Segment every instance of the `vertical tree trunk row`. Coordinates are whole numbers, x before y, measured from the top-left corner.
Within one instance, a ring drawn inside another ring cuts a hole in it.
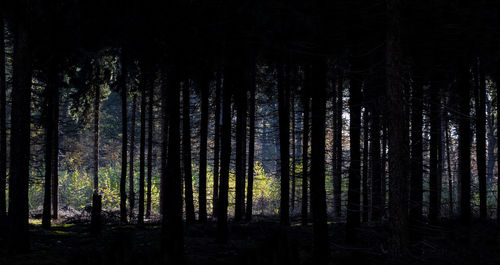
[[[186,222],[189,223],[195,223],[195,218],[193,196],[192,176],[191,153],[191,133],[190,110],[190,80],[186,80],[182,85],[183,112],[182,117],[182,155],[183,155],[182,159],[184,167],[184,176],[185,200]]]
[[[287,66],[281,64],[278,68],[278,95],[279,129],[280,151],[280,159],[281,165],[280,176],[281,180],[280,207],[280,223],[283,225],[289,225],[289,175],[290,171],[289,164],[289,116],[290,118],[289,109],[289,86],[287,71],[286,72]]]

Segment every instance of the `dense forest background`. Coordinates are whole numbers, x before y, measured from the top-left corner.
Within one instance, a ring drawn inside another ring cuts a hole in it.
[[[238,1],[212,0],[125,1],[113,0],[8,0],[0,2],[0,264],[9,264],[471,264],[499,264],[500,208],[498,143],[500,135],[500,52],[500,2],[491,0],[377,1],[270,0]]]

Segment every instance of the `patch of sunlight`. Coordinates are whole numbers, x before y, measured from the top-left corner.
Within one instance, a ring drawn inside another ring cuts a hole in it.
[[[40,219],[29,219],[29,224],[34,225],[40,225],[42,224],[42,220]]]
[[[58,228],[68,228],[73,227],[76,225],[74,224],[54,224],[51,226]]]

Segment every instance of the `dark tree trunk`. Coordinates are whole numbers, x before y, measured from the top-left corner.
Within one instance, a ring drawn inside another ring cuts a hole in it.
[[[6,154],[7,150],[6,145],[7,141],[6,140],[6,83],[5,60],[5,43],[4,20],[1,13],[0,16],[0,217],[6,216]]]
[[[382,132],[383,130],[382,145],[382,156],[381,161],[382,159],[381,182],[381,213],[382,217],[385,214],[386,210],[387,187],[387,166],[388,160],[387,156],[388,134],[387,127],[383,121]]]
[[[386,48],[386,64],[388,108],[388,116],[387,116],[389,135],[389,174],[390,198],[389,202],[390,216],[390,223],[392,230],[391,245],[390,250],[393,256],[400,256],[407,251],[408,192],[409,145],[407,111],[405,104],[405,88],[402,82],[401,69],[400,25],[401,15],[401,4],[400,0],[387,0],[388,22]]]
[[[127,215],[126,202],[127,198],[126,193],[126,187],[127,165],[127,143],[128,139],[127,120],[127,64],[125,56],[125,52],[122,51],[121,62],[121,71],[120,82],[121,94],[122,128],[122,135],[121,166],[120,189],[120,218],[122,223],[127,223]]]
[[[129,211],[130,219],[131,221],[134,216],[135,201],[134,180],[134,170],[135,172],[134,166],[134,162],[135,156],[134,158],[135,144],[135,128],[136,108],[137,96],[138,95],[134,94],[132,104],[131,130],[130,143],[130,147],[129,170],[129,206],[130,210]]]
[[[410,188],[409,220],[415,223],[422,219],[423,210],[422,206],[423,198],[423,152],[422,129],[423,124],[422,120],[423,106],[423,88],[421,84],[417,82],[414,86],[412,92],[411,134],[411,163]]]
[[[479,67],[478,65],[479,70],[476,76],[478,80],[475,98],[476,116],[476,142],[477,168],[479,183],[480,214],[481,220],[487,220],[487,201],[486,170],[486,123],[485,125],[486,117],[485,101],[486,95],[486,86],[483,62],[481,59]]]
[[[441,103],[439,89],[441,80],[435,80],[432,84],[430,98],[430,130],[431,134],[430,145],[429,178],[429,221],[432,223],[439,223],[441,203],[441,163],[438,156],[441,146],[441,112],[440,105]]]
[[[138,217],[138,225],[144,225],[144,213],[145,191],[144,187],[145,183],[145,159],[146,129],[146,100],[147,94],[146,90],[149,85],[149,69],[143,64],[141,76],[141,82],[140,86],[141,92],[140,115],[140,121],[141,125],[140,130],[140,162],[139,169],[140,173],[139,180],[139,194]]]
[[[167,69],[162,69],[161,78],[162,78],[161,93],[161,162],[160,191],[160,214],[163,216],[165,212],[164,210],[165,208],[164,202],[166,201],[166,187],[168,172],[167,164],[168,150],[168,134],[169,128],[168,109],[167,90],[169,89],[169,85],[167,77]]]
[[[228,198],[229,178],[229,174],[231,150],[231,94],[234,83],[234,75],[232,67],[233,66],[229,61],[225,68],[223,91],[222,92],[222,114],[221,137],[221,145],[220,178],[217,209],[217,242],[222,243],[226,243],[228,238]],[[230,62],[231,58],[228,59]]]
[[[254,169],[254,163],[255,141],[255,109],[256,101],[255,96],[256,91],[255,82],[255,65],[253,62],[251,66],[249,89],[250,94],[249,105],[249,134],[248,149],[249,147],[248,156],[248,168],[247,195],[246,210],[245,212],[247,221],[250,221],[252,217],[253,207],[253,191]]]
[[[192,178],[191,155],[191,149],[190,106],[190,81],[186,80],[183,84],[182,94],[183,104],[183,109],[182,120],[183,124],[182,129],[182,153],[183,157],[182,158],[184,168],[184,174],[185,200],[186,222],[189,223],[195,223],[195,218],[193,196]]]
[[[457,83],[459,99],[459,115],[458,119],[459,126],[458,130],[459,144],[458,150],[459,154],[459,167],[460,189],[460,219],[463,224],[470,224],[471,218],[471,211],[470,198],[471,188],[470,186],[471,182],[470,167],[471,151],[470,147],[471,135],[470,120],[469,116],[470,112],[470,78],[469,67],[467,63],[462,62],[457,77]]]
[[[363,154],[362,177],[362,190],[363,188],[362,195],[362,222],[368,222],[369,214],[369,210],[370,210],[368,198],[369,198],[368,171],[369,166],[368,165],[369,143],[369,139],[368,135],[369,131],[369,114],[366,108],[363,114]]]
[[[54,168],[57,170],[57,167],[54,167],[54,147],[55,149],[54,141],[57,140],[54,136],[58,126],[57,118],[58,106],[58,92],[57,73],[52,64],[47,71],[47,85],[45,95],[45,135],[46,139],[45,148],[45,172],[44,195],[43,209],[42,222],[42,226],[47,229],[51,227],[51,206],[52,202],[51,198],[52,194],[52,183],[54,172],[53,173]]]
[[[302,94],[303,116],[303,124],[302,147],[302,194],[301,217],[301,221],[303,226],[307,225],[309,217],[308,204],[309,204],[308,199],[309,194],[308,189],[309,173],[308,175],[309,167],[309,158],[308,154],[309,146],[310,122],[310,97],[309,93],[311,88],[311,68],[308,64],[304,68],[304,81]]]
[[[279,106],[278,105],[279,112],[279,129],[280,151],[280,158],[281,168],[280,172],[281,184],[280,209],[280,223],[283,225],[289,225],[289,171],[290,173],[289,164],[289,99],[289,90],[286,73],[285,66],[281,64],[278,68],[278,90]]]
[[[453,182],[453,178],[451,166],[451,161],[450,146],[451,144],[449,134],[449,119],[447,114],[444,115],[446,115],[445,120],[445,136],[446,150],[447,162],[448,182],[448,186],[449,208],[449,218],[453,218],[454,216],[454,209]]]
[[[291,168],[291,176],[292,180],[291,193],[291,198],[290,200],[292,212],[295,208],[295,204],[296,182],[296,172],[295,174],[296,168],[296,137],[295,128],[296,124],[295,119],[295,95],[293,92],[290,96],[291,119],[291,148],[292,152],[291,163],[292,163]]]
[[[154,119],[153,111],[154,99],[154,88],[153,84],[154,80],[152,78],[148,87],[148,94],[149,98],[148,107],[148,144],[147,167],[147,189],[146,193],[147,197],[146,204],[146,211],[145,216],[148,220],[151,214],[152,194],[152,184],[153,162],[153,141]],[[151,77],[153,77],[155,73],[151,73]]]
[[[216,81],[215,104],[215,117],[214,140],[214,154],[213,189],[213,216],[217,218],[217,211],[219,188],[219,179],[220,145],[220,138],[221,106],[221,74],[217,72],[216,77]]]
[[[199,221],[204,224],[207,220],[207,196],[206,198],[207,190],[207,151],[208,129],[208,120],[209,112],[208,108],[209,89],[209,78],[207,73],[202,74],[200,86],[201,92],[201,108],[200,131],[200,162],[199,169]]]
[[[325,134],[326,112],[326,107],[327,67],[326,62],[321,59],[317,59],[312,66],[312,72],[313,92],[312,100],[315,104],[312,104],[311,161],[311,201],[313,220],[313,235],[314,257],[316,264],[327,264],[329,257],[328,229],[327,225],[326,202],[325,179]]]
[[[52,161],[51,165],[52,167],[51,174],[52,172],[52,182],[51,180],[52,188],[51,190],[52,194],[52,219],[58,219],[58,190],[59,178],[58,174],[59,150],[59,110],[60,98],[59,89],[57,86],[54,91],[54,101],[53,106],[52,113],[54,125],[54,130],[52,130],[52,144],[53,144],[51,157]]]
[[[346,229],[346,240],[349,242],[354,242],[356,238],[356,233],[360,223],[360,174],[361,165],[360,163],[361,159],[360,154],[360,138],[361,116],[361,89],[362,83],[361,76],[354,74],[352,74],[350,78],[350,98],[349,102],[350,116],[350,160],[348,192],[347,218]]]
[[[95,90],[94,115],[94,149],[93,153],[94,155],[93,166],[94,174],[93,178],[94,188],[92,200],[92,204],[91,225],[90,229],[92,234],[96,234],[100,232],[101,228],[101,217],[102,197],[99,193],[98,172],[99,174],[99,129],[101,94],[100,87],[96,85]]]
[[[496,89],[497,95],[500,95],[500,69],[497,69],[496,78]],[[497,141],[500,141],[500,113],[497,113]],[[499,232],[500,230],[500,203],[497,203],[497,225]],[[497,202],[500,202],[500,187],[500,177],[497,177]],[[497,99],[497,111],[500,110],[500,100]],[[497,159],[497,168],[500,168],[500,159]],[[497,155],[498,157],[498,153],[497,151]]]
[[[167,106],[167,110],[169,122],[168,145],[168,154],[167,169],[162,172],[166,181],[165,185],[166,189],[164,195],[164,212],[162,222],[162,242],[163,248],[166,254],[166,258],[167,264],[179,264],[183,263],[184,244],[182,212],[182,180],[180,166],[180,109],[180,83],[178,74],[176,69],[172,68],[169,72],[166,90],[166,94],[168,101]],[[167,139],[163,139],[165,142]]]
[[[383,215],[382,192],[382,184],[381,177],[382,179],[381,165],[382,165],[380,156],[381,152],[380,147],[380,124],[379,111],[377,110],[378,106],[376,106],[373,110],[371,117],[370,140],[370,159],[372,187],[372,221],[380,221]]]
[[[238,87],[236,87],[237,92],[235,95],[235,100],[237,112],[236,137],[236,147],[235,170],[235,176],[236,180],[235,187],[235,215],[234,217],[235,221],[239,221],[243,218],[245,209],[245,180],[246,176],[245,172],[246,156],[246,139],[247,117],[247,83],[246,62],[241,62],[246,65],[242,68],[238,68],[242,70],[238,75],[243,82],[240,82]]]
[[[31,93],[32,66],[30,44],[27,22],[19,22],[13,27],[14,41],[13,68],[13,83],[11,113],[11,129],[10,146],[14,146],[17,148],[10,148],[10,166],[9,189],[9,217],[10,227],[9,250],[13,252],[24,252],[29,250],[28,209],[28,193],[29,171],[30,149],[30,127]]]
[[[342,204],[342,158],[343,160],[342,141],[343,120],[342,116],[343,112],[343,94],[344,90],[343,85],[344,79],[342,75],[343,72],[340,72],[341,74],[338,79],[338,83],[336,99],[335,118],[334,137],[335,159],[333,163],[335,171],[333,175],[333,188],[334,210],[334,215],[336,218],[340,218],[342,214],[341,206]]]

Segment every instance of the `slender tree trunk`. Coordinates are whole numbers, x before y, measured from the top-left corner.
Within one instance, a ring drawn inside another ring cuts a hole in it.
[[[131,130],[130,143],[130,147],[129,170],[129,205],[130,211],[129,209],[130,221],[134,216],[135,201],[134,180],[134,172],[135,170],[134,165],[135,137],[135,127],[136,119],[135,121],[136,115],[137,96],[138,95],[134,94],[132,104]]]
[[[478,79],[475,98],[476,116],[476,146],[477,168],[479,183],[480,214],[480,217],[483,221],[487,219],[487,208],[486,163],[486,111],[485,107],[486,89],[485,76],[483,62],[481,59],[476,79]]]
[[[99,192],[98,174],[99,172],[99,128],[101,95],[100,86],[95,86],[94,119],[94,162],[93,168],[94,172],[93,181],[94,187],[92,208],[91,221],[91,233],[96,234],[100,232],[101,226],[101,216],[102,198]]]
[[[309,148],[310,120],[309,122],[310,114],[310,97],[309,92],[312,87],[311,81],[311,68],[308,64],[304,68],[304,81],[302,94],[303,116],[303,124],[302,147],[302,194],[301,217],[302,225],[307,225],[309,217],[308,204],[308,199],[309,191],[308,193],[309,169],[309,158],[308,153]]]
[[[389,203],[390,215],[390,224],[392,229],[392,233],[390,250],[393,256],[400,256],[407,252],[407,247],[408,195],[409,142],[408,135],[409,126],[406,112],[404,86],[402,82],[401,71],[400,23],[401,15],[401,4],[400,0],[387,0],[387,5],[388,19],[386,49],[386,64],[388,108],[388,117],[387,117],[389,133],[389,175],[390,197]]]
[[[182,120],[183,124],[182,129],[182,150],[184,170],[185,200],[186,222],[189,223],[195,223],[195,218],[193,196],[192,178],[191,155],[191,148],[190,105],[190,81],[186,80],[183,84],[182,94],[183,104],[183,109]]]
[[[360,223],[360,180],[361,159],[360,154],[360,138],[361,116],[361,97],[362,99],[361,91],[362,81],[359,75],[352,74],[350,81],[350,99],[349,103],[350,113],[350,160],[348,192],[347,218],[346,229],[346,241],[350,242],[354,242],[356,238],[356,233]]]
[[[440,133],[441,129],[440,104],[441,103],[439,89],[441,80],[435,80],[432,85],[430,99],[430,115],[431,137],[430,141],[429,182],[429,219],[431,223],[435,223],[439,222],[441,205],[440,201],[441,197],[440,195],[441,191],[441,178],[440,163],[438,155],[439,151],[441,148],[441,140]]]
[[[384,216],[386,212],[386,208],[387,188],[387,164],[388,160],[387,156],[388,134],[387,126],[386,126],[384,121],[382,128],[383,133],[382,142],[382,166],[381,187],[381,215]]]
[[[163,217],[165,212],[165,207],[164,203],[166,200],[166,187],[168,172],[167,162],[168,154],[168,142],[169,122],[168,113],[169,115],[168,106],[168,99],[167,91],[169,88],[169,86],[167,74],[168,70],[163,68],[162,70],[161,105],[161,162],[160,191],[160,213]]]
[[[362,190],[363,188],[362,195],[362,222],[368,222],[369,212],[370,206],[369,208],[369,203],[368,199],[369,195],[368,174],[368,168],[369,140],[368,134],[369,132],[369,114],[365,107],[363,114],[363,154],[362,177]]]
[[[235,175],[236,179],[235,188],[235,215],[234,217],[235,221],[239,221],[243,218],[245,209],[245,184],[246,174],[245,170],[246,158],[246,139],[247,117],[247,78],[246,67],[247,62],[245,60],[243,68],[238,68],[244,70],[237,74],[243,82],[236,88],[238,92],[235,94],[235,98],[237,111],[236,138],[236,148]]]
[[[128,138],[127,121],[127,62],[125,56],[126,56],[124,51],[122,51],[121,62],[121,74],[120,78],[121,96],[122,125],[122,134],[121,167],[120,190],[120,216],[122,224],[127,222],[126,195],[126,187],[127,165],[127,142]]]
[[[51,157],[52,161],[51,163],[52,169],[51,171],[52,175],[52,182],[51,180],[52,188],[51,190],[52,194],[52,219],[58,219],[58,187],[59,181],[58,168],[59,156],[58,158],[59,152],[59,114],[60,96],[59,89],[57,86],[54,91],[54,98],[53,96],[54,101],[53,106],[52,113],[54,125],[54,130],[52,130],[52,144],[53,144]]]
[[[326,204],[325,179],[325,139],[326,107],[326,81],[327,67],[326,62],[321,59],[317,59],[312,67],[313,96],[312,97],[312,120],[311,163],[311,202],[313,218],[313,243],[315,264],[327,264],[329,257],[329,249]]]
[[[154,89],[153,80],[152,78],[148,87],[148,94],[149,98],[148,107],[148,144],[147,167],[147,189],[146,193],[147,197],[146,206],[146,213],[145,215],[148,220],[151,214],[152,194],[152,184],[153,162],[153,141],[154,119],[153,111],[154,99]],[[151,77],[155,76],[151,72]]]
[[[451,166],[451,161],[450,146],[451,144],[449,134],[449,119],[447,114],[446,113],[445,124],[445,140],[446,146],[448,173],[448,186],[449,208],[449,217],[450,219],[454,217],[454,209],[453,182],[453,178]]]
[[[496,78],[496,89],[497,95],[500,95],[500,69],[497,69]],[[497,202],[500,202],[500,176],[500,172],[497,172]],[[497,233],[500,233],[500,203],[497,203],[497,226],[498,228]],[[497,113],[497,136],[497,141],[500,141],[500,113]],[[500,110],[500,100],[497,100],[497,112]],[[498,159],[497,162],[497,168],[500,168],[500,159]],[[498,156],[498,152],[497,150],[497,154]],[[499,236],[498,234],[497,237]]]
[[[227,211],[228,207],[229,170],[230,165],[231,147],[231,94],[234,83],[234,75],[232,67],[231,58],[228,58],[229,62],[225,67],[223,91],[222,92],[222,115],[221,138],[221,145],[220,178],[217,209],[217,242],[222,243],[226,243],[228,238],[228,215]]]
[[[14,252],[24,252],[29,250],[28,209],[28,193],[29,171],[30,149],[30,129],[31,89],[32,67],[30,43],[27,23],[24,18],[20,18],[18,23],[13,26],[14,42],[13,67],[13,83],[11,113],[11,129],[10,146],[14,146],[17,148],[10,148],[10,166],[9,189],[9,220],[10,224],[9,251]]]
[[[216,81],[215,104],[215,114],[214,149],[214,154],[213,189],[213,216],[217,218],[217,211],[219,188],[219,179],[220,145],[220,140],[221,106],[221,76],[220,72],[217,72],[216,77]]]
[[[338,79],[337,97],[336,104],[336,114],[334,115],[336,119],[334,122],[335,126],[334,131],[335,161],[334,162],[335,173],[333,175],[333,187],[334,209],[334,217],[340,218],[342,214],[342,201],[342,161],[343,157],[342,142],[343,118],[342,119],[343,111],[343,94],[344,90],[343,85],[344,80],[342,72],[340,72],[341,74]]]
[[[423,208],[423,152],[422,129],[423,124],[422,120],[423,106],[423,86],[418,82],[416,82],[413,88],[412,93],[411,133],[411,169],[410,182],[411,190],[410,188],[409,221],[415,223],[422,220]]]
[[[287,80],[288,76],[285,76],[287,71],[285,70],[286,66],[280,64],[278,71],[278,93],[279,103],[278,107],[279,111],[279,129],[280,151],[280,156],[281,168],[280,172],[281,182],[280,211],[280,223],[283,225],[289,225],[289,171],[290,173],[289,164],[289,99],[289,89]]]
[[[296,182],[296,172],[295,174],[296,168],[296,137],[295,128],[296,124],[295,119],[295,95],[292,93],[290,96],[291,100],[290,104],[291,112],[291,145],[292,155],[291,176],[292,180],[291,195],[291,200],[290,200],[292,212],[295,208],[295,204]]]
[[[373,111],[371,116],[370,141],[370,158],[372,186],[372,221],[380,221],[382,217],[383,213],[382,195],[382,179],[381,164],[382,166],[380,155],[381,155],[380,144],[380,124],[379,111],[377,110],[378,106],[376,106]]]
[[[207,181],[207,151],[208,129],[208,116],[209,108],[208,104],[209,92],[209,78],[207,73],[202,74],[200,87],[201,91],[201,108],[200,131],[200,162],[199,171],[199,221],[202,223],[206,223],[207,219],[207,199],[206,195]]]
[[[4,20],[2,14],[0,14],[0,217],[6,216],[6,160],[6,154],[7,150],[6,145],[7,141],[6,140],[6,83],[5,60],[5,43]]]
[[[255,142],[255,109],[256,101],[255,96],[256,91],[255,82],[255,64],[256,63],[252,62],[250,76],[249,90],[250,94],[249,107],[249,136],[248,149],[249,147],[248,156],[248,170],[247,193],[246,210],[245,212],[247,221],[250,221],[252,217],[253,207],[253,196],[254,164]]]
[[[149,69],[143,64],[141,76],[142,76],[141,85],[140,83],[141,89],[140,118],[141,127],[140,128],[140,165],[139,188],[139,194],[138,217],[138,225],[144,225],[144,215],[145,191],[144,187],[145,183],[145,159],[146,129],[146,96],[147,98],[146,91],[147,87],[149,87],[150,81]]]
[[[469,67],[467,63],[462,62],[457,78],[457,82],[459,98],[459,126],[458,131],[459,141],[459,166],[460,188],[460,219],[463,224],[470,224],[471,218],[471,212],[470,197],[471,189],[470,185],[471,183],[470,162],[471,156],[470,143],[471,139],[470,116],[470,78]]]
[[[176,68],[173,67],[169,72],[166,96],[168,100],[167,106],[167,110],[169,122],[168,145],[168,153],[167,170],[162,172],[166,181],[165,185],[166,189],[164,195],[164,213],[162,221],[162,244],[166,254],[166,264],[183,264],[184,243],[182,209],[182,180],[180,166],[180,109],[180,83],[178,74]],[[163,139],[165,142],[167,139]]]
[[[488,142],[488,153],[487,172],[486,177],[487,175],[487,192],[492,188],[495,163],[496,157],[495,148],[497,144],[497,140],[495,134],[495,115],[493,111],[493,100],[488,97],[487,96],[485,101],[487,114]]]
[[[47,72],[47,85],[45,95],[46,104],[45,107],[45,135],[46,139],[45,148],[45,171],[44,196],[42,222],[42,226],[46,229],[50,228],[51,224],[51,206],[52,202],[51,198],[52,192],[52,186],[53,170],[54,168],[52,164],[53,162],[54,153],[52,149],[54,148],[54,130],[57,130],[57,124],[55,114],[55,105],[59,101],[55,99],[57,87],[57,73],[54,68],[53,63],[52,62]]]

